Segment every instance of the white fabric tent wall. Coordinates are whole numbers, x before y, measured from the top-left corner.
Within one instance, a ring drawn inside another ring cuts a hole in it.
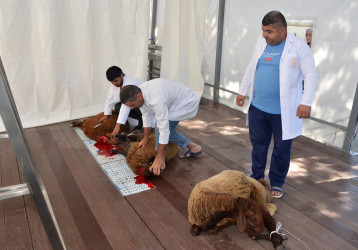
[[[264,15],[271,10],[279,10],[285,15],[286,19],[314,20],[313,44],[312,48],[316,63],[318,76],[318,84],[314,102],[312,108],[312,116],[321,120],[347,127],[351,110],[358,78],[358,73],[356,69],[358,65],[358,20],[356,16],[358,5],[357,1],[344,0],[338,2],[334,0],[300,1],[261,1],[226,0],[223,46],[221,72],[221,86],[237,93],[243,75],[251,57],[254,45],[261,36],[261,22]],[[304,135],[336,147],[341,148],[345,137],[345,131],[340,129],[310,120],[304,120]],[[213,72],[215,59],[212,55],[212,45],[207,45],[215,39],[213,32],[206,32],[203,74],[207,83],[213,84],[214,80]],[[235,101],[236,96],[228,92],[220,91],[220,102],[229,106],[246,112],[248,107],[240,108],[236,106]],[[215,21],[216,15],[211,11],[218,7],[218,1],[208,0],[206,21],[207,25]],[[213,88],[206,86],[204,90],[203,96],[211,100],[213,96]]]
[[[83,0],[79,1],[35,0],[29,1],[0,1],[0,53],[23,126],[30,127],[54,123],[93,115],[103,111],[109,84],[106,79],[105,72],[107,68],[113,65],[119,65],[125,73],[145,80],[148,61],[147,56],[149,17],[149,0]],[[1,121],[0,131],[4,131],[4,127]]]
[[[204,83],[201,72],[203,56],[204,32],[205,4],[205,0],[173,0],[165,1],[158,1],[157,25],[156,40],[157,44],[162,46],[161,77],[174,80],[185,84],[194,90],[200,98],[204,87]]]

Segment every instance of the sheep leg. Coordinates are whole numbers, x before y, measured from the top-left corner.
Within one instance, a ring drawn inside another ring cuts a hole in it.
[[[273,245],[276,250],[281,249],[282,249],[282,246],[285,247],[287,243],[287,238],[277,233],[272,233],[271,238],[272,239],[270,239]],[[264,210],[263,209],[262,214],[264,221],[265,227],[271,232],[276,230],[276,222],[274,218],[270,215],[268,211]]]
[[[196,236],[200,234],[201,230],[202,229],[198,226],[194,224],[193,226],[192,224],[191,231],[192,235]]]
[[[216,227],[212,230],[209,232],[212,234],[214,234],[220,231],[229,226],[234,225],[236,224],[234,223],[236,222],[232,221],[227,220],[224,224],[221,225]]]

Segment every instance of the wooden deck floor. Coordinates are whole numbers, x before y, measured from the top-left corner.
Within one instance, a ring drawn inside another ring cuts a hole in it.
[[[187,201],[191,191],[195,184],[226,169],[234,169],[249,174],[251,146],[243,113],[203,99],[196,118],[181,122],[178,130],[203,146],[203,154],[196,159],[186,160],[175,159],[167,163],[167,168],[163,175],[153,179],[156,189],[124,197],[117,190],[100,168],[68,122],[47,126],[29,129],[25,131],[35,163],[45,185],[64,240],[68,249],[235,249],[272,249],[272,242],[251,240],[232,226],[214,235],[202,235],[194,237],[190,233],[190,225],[187,219]],[[282,199],[273,201],[277,204],[276,221],[282,222],[284,229],[290,231],[287,249],[308,249],[298,238],[304,242],[311,249],[358,249],[358,158],[350,156],[342,152],[306,138],[301,137],[294,140],[289,174],[284,188],[285,194]],[[0,249],[51,249],[31,197],[27,196],[0,201]],[[19,170],[9,139],[0,139],[0,185],[7,186],[22,183],[24,178]]]

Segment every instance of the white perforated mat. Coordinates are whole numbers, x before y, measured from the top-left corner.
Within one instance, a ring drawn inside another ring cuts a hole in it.
[[[83,132],[80,128],[76,127],[75,130],[79,136],[90,152],[96,160],[99,165],[106,174],[111,181],[113,183],[123,196],[125,196],[152,189],[146,184],[137,184],[135,179],[136,175],[132,172],[126,161],[124,156],[119,154],[110,156],[99,155],[97,147],[93,145],[97,142],[96,141],[89,139]],[[150,184],[155,188],[155,187],[151,182]]]

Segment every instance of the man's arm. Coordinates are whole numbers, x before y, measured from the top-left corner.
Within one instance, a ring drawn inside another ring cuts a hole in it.
[[[104,108],[104,115],[110,116],[111,114],[112,116],[112,110],[115,104],[115,102],[113,96],[113,86],[110,86],[106,99],[106,100]]]
[[[151,127],[144,127],[144,136],[142,140],[138,143],[138,148],[144,147],[146,146],[148,142],[149,136],[151,129]]]
[[[296,115],[300,118],[310,118],[311,108],[316,88],[317,81],[317,77],[314,59],[312,52],[310,48],[304,44],[306,46],[301,46],[300,51],[300,58],[299,62],[301,71],[304,77],[304,91],[302,97],[301,103],[297,109]]]
[[[125,124],[128,118],[130,112],[130,108],[124,104],[122,103],[118,116],[118,117],[116,125],[111,133],[112,137],[118,134],[120,130],[120,126],[123,124]]]

